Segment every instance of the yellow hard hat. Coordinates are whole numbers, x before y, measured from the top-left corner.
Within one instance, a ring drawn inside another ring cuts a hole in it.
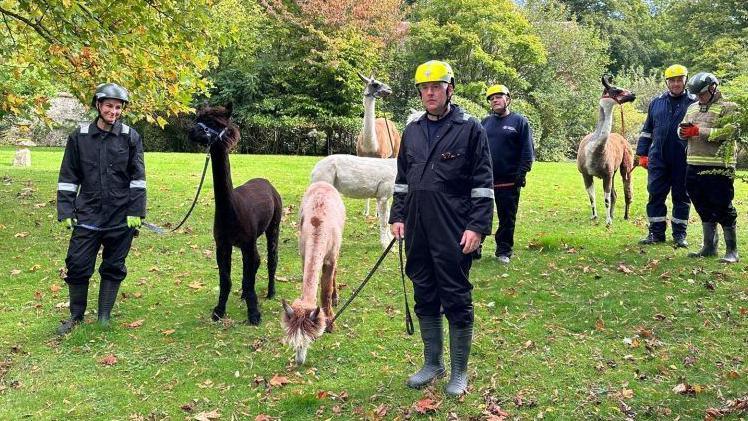
[[[416,86],[422,83],[431,82],[445,82],[454,85],[454,74],[450,65],[446,62],[435,60],[431,60],[418,66],[415,73],[415,82]]]
[[[486,92],[486,99],[488,100],[492,96],[499,93],[509,96],[510,92],[508,88],[504,85],[498,84],[500,85],[493,85],[488,88]]]
[[[675,64],[670,66],[665,70],[664,75],[666,79],[675,77],[682,76],[688,77],[688,72],[686,67],[679,64]]]

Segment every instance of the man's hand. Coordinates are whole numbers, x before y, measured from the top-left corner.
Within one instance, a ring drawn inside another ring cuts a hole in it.
[[[683,138],[694,137],[699,136],[699,126],[694,124],[685,125],[687,124],[681,124],[678,129],[678,133],[679,137]]]
[[[522,171],[521,171],[519,172],[518,172],[514,182],[515,183],[515,187],[525,187],[526,185],[526,173]]]
[[[469,254],[476,250],[480,246],[482,235],[476,232],[469,230],[465,230],[463,234],[461,239],[460,244],[463,248],[462,250],[463,254]]]
[[[641,168],[647,169],[648,167],[648,156],[635,156],[634,166],[635,165],[636,166],[638,160],[638,166],[643,167]]]
[[[140,228],[142,224],[142,218],[138,216],[127,216],[127,226],[130,228]]]
[[[400,222],[396,222],[391,225],[391,232],[394,237],[399,240],[403,239],[404,237],[405,228],[404,227],[404,223]]]
[[[65,218],[60,221],[60,223],[67,229],[72,229],[73,227],[74,222],[72,218]]]

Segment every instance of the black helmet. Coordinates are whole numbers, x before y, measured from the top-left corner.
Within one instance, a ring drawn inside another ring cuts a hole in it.
[[[691,77],[687,84],[688,91],[693,94],[698,94],[703,92],[707,90],[710,86],[719,84],[719,80],[714,74],[706,72],[700,72],[695,75]]]
[[[105,83],[97,86],[95,93],[92,99],[91,106],[95,108],[97,102],[106,99],[115,99],[123,101],[125,106],[129,101],[129,94],[127,90],[121,86],[117,84],[113,83]]]

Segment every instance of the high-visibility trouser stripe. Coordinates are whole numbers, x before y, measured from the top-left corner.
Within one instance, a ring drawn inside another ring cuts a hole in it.
[[[685,220],[672,217],[671,219],[671,223],[674,224],[688,225],[688,220]]]
[[[406,184],[394,184],[393,192],[396,193],[408,193],[408,185]]]
[[[78,190],[78,185],[71,183],[64,183],[60,182],[59,184],[58,182],[58,191],[64,191],[77,192]]]
[[[642,132],[644,131],[640,132],[640,137],[649,138],[651,138],[651,133],[647,132]]]
[[[734,167],[735,160],[732,156],[726,163],[721,157],[700,157],[692,156],[687,158],[687,163],[694,165],[702,165],[723,167],[727,164]]]
[[[471,190],[471,198],[494,198],[494,192],[492,188],[475,188]]]
[[[666,222],[667,219],[666,216],[663,216],[659,217],[648,217],[648,221],[651,223],[662,222]]]
[[[141,188],[145,189],[146,187],[146,181],[144,180],[132,180],[129,187],[132,188]]]

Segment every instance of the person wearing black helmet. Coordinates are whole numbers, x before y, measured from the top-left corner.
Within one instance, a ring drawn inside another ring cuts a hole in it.
[[[735,112],[737,107],[735,103],[725,101],[718,87],[719,81],[713,73],[701,72],[693,76],[688,83],[688,90],[698,97],[698,102],[691,105],[678,129],[679,138],[688,141],[687,160],[686,188],[693,204],[702,221],[704,241],[701,251],[690,253],[691,257],[716,256],[718,241],[717,224],[722,225],[726,248],[726,255],[720,261],[733,264],[739,260],[737,247],[736,228],[737,212],[732,202],[734,195],[733,181],[737,158],[736,153],[737,128],[734,124],[725,122],[725,117]]]
[[[124,88],[112,82],[97,86],[90,105],[99,112],[94,122],[82,124],[68,138],[58,178],[57,201],[58,220],[72,232],[67,253],[65,280],[69,287],[70,318],[64,321],[56,331],[61,335],[68,333],[83,320],[86,308],[89,282],[94,270],[98,251],[103,246],[103,260],[98,270],[101,277],[98,306],[98,323],[108,326],[111,313],[120,285],[127,273],[125,263],[133,238],[145,215],[146,201],[146,188],[143,146],[139,133],[119,120],[122,112],[129,102],[129,92]]]

